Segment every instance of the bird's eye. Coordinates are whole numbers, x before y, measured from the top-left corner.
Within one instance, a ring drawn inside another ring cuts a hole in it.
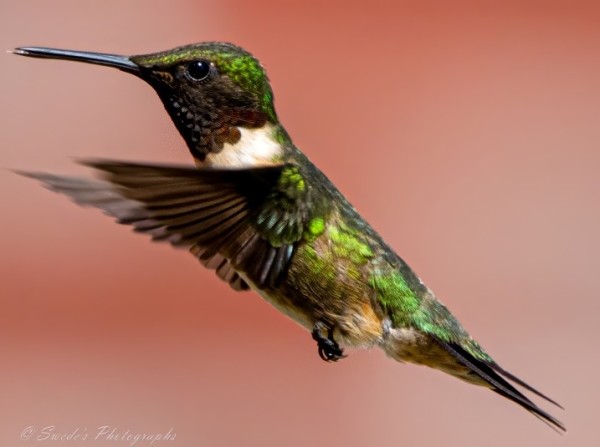
[[[209,76],[211,67],[209,62],[204,60],[198,60],[192,62],[187,65],[187,74],[190,79],[194,81],[201,81],[205,79]]]

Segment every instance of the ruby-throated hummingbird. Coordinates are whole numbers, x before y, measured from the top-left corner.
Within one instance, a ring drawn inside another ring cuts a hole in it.
[[[73,60],[114,67],[139,77],[155,89],[193,156],[196,167],[96,160],[83,163],[103,173],[100,180],[22,172],[83,205],[96,207],[154,239],[185,248],[236,290],[252,289],[286,315],[310,331],[323,361],[336,361],[344,356],[342,347],[381,347],[392,359],[426,365],[444,371],[470,383],[484,386],[515,402],[559,430],[566,430],[562,423],[536,405],[508,382],[514,383],[557,405],[558,404],[500,367],[466,331],[446,307],[395,252],[377,234],[319,169],[295,146],[278,119],[268,78],[260,62],[242,48],[226,43],[209,42],[185,46],[158,53],[127,57],[115,55],[35,47],[15,48],[14,53],[25,56]]]

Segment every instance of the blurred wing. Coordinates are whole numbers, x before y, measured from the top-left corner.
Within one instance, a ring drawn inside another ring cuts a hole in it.
[[[259,287],[276,287],[286,270],[294,251],[294,241],[273,245],[256,222],[261,211],[269,208],[267,201],[272,196],[285,165],[238,170],[169,166],[109,161],[89,161],[82,163],[102,171],[105,180],[95,180],[38,173],[19,172],[20,174],[39,180],[50,189],[68,196],[80,205],[97,207],[116,218],[119,223],[132,225],[135,231],[148,234],[156,241],[169,241],[172,245],[186,247],[208,268],[215,269],[218,276],[230,284],[236,291],[250,288],[240,273]]]

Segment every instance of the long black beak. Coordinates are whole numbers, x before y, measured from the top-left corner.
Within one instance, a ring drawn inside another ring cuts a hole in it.
[[[45,58],[69,60],[101,65],[117,68],[128,73],[139,75],[140,71],[139,67],[127,57],[118,55],[89,52],[67,50],[39,47],[20,47],[12,51],[16,54],[30,57]]]

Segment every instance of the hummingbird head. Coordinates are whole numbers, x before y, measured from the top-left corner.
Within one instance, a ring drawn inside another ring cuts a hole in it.
[[[16,48],[14,53],[27,56],[72,60],[114,67],[137,76],[145,81],[155,89],[194,157],[202,161],[207,155],[220,152],[227,143],[233,145],[239,141],[241,136],[240,128],[259,128],[268,123],[278,124],[273,102],[273,94],[265,71],[257,59],[243,49],[229,43],[207,42],[184,46],[161,52],[127,57],[116,55],[36,47]]]

